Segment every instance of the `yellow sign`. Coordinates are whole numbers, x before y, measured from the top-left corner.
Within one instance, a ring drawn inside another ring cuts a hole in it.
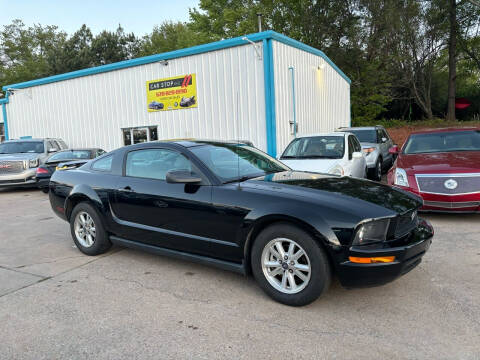
[[[146,82],[147,98],[147,108],[148,112],[154,112],[197,107],[196,76],[195,74],[187,74],[187,75],[149,81]]]

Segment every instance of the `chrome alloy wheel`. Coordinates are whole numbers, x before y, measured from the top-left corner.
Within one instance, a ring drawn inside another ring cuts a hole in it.
[[[96,236],[96,231],[95,224],[91,216],[85,211],[81,211],[76,215],[74,225],[74,230],[77,241],[84,247],[90,247],[94,244]]]
[[[295,241],[285,238],[275,238],[264,247],[261,258],[263,274],[269,283],[277,290],[286,294],[294,294],[303,290],[309,283],[311,275],[311,268],[310,261],[305,251]]]

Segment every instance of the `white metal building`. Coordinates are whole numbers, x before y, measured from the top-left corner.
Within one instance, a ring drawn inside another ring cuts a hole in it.
[[[133,142],[161,139],[184,138],[203,138],[225,140],[250,140],[259,148],[274,156],[282,151],[295,135],[331,131],[338,127],[350,125],[350,80],[323,52],[273,31],[258,33],[175,51],[116,63],[26,82],[4,86],[6,97],[0,100],[5,135],[7,139],[29,136],[62,138],[71,147],[102,147],[108,151]],[[175,93],[187,93],[187,89],[195,94],[191,102],[186,97],[178,103]]]

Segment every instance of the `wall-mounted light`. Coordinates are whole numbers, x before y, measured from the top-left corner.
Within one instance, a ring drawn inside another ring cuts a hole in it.
[[[324,70],[325,66],[325,64],[322,64],[318,66],[317,69],[320,70]]]
[[[165,66],[168,66],[168,61],[166,60],[161,60],[157,62],[159,62],[159,63]]]

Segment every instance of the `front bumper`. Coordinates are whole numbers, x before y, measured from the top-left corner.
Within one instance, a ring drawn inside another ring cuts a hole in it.
[[[418,226],[407,239],[405,245],[372,250],[364,250],[360,247],[350,247],[346,259],[350,256],[357,257],[374,257],[395,256],[395,261],[390,263],[382,263],[364,264],[354,263],[347,260],[340,263],[337,269],[338,276],[342,285],[347,288],[376,286],[386,284],[407,273],[420,264],[423,256],[429,248],[433,237],[433,228],[427,221],[421,220]]]
[[[36,186],[36,169],[29,169],[17,174],[0,175],[0,187],[9,187],[32,186]]]

